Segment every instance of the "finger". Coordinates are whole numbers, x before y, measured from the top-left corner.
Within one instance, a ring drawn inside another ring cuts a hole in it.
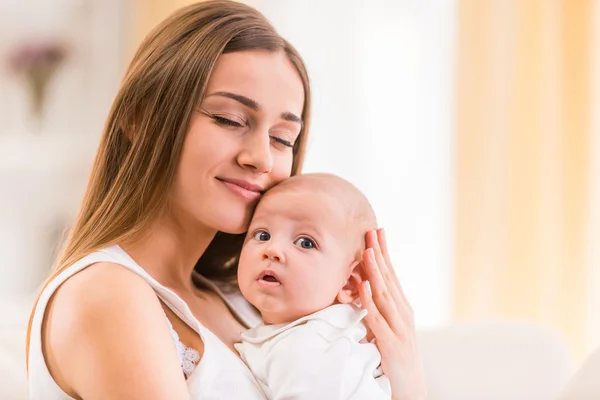
[[[376,231],[374,230],[369,230],[366,234],[365,241],[366,239],[366,247],[369,248],[374,248],[377,244],[377,240]]]
[[[372,231],[367,234],[372,237],[369,241],[372,245],[371,247],[373,248],[376,261],[379,268],[386,284],[391,288],[392,286],[399,287],[399,283],[396,277],[390,262],[389,257],[386,257],[380,244],[379,238],[379,234],[380,230]]]
[[[363,260],[372,292],[372,298],[380,313],[394,330],[401,328],[401,318],[406,314],[405,312],[399,313],[398,306],[402,307],[402,304],[397,304],[390,290],[390,286],[388,286],[384,280],[376,260],[373,249],[369,247],[363,254]]]
[[[376,261],[381,274],[385,283],[389,290],[396,305],[403,316],[410,316],[410,307],[405,296],[404,296],[397,278],[389,261],[389,256],[387,261],[383,253],[378,239],[379,231],[372,231],[367,234],[368,239],[367,241],[372,244]]]
[[[385,271],[382,271],[385,280],[389,280],[395,287],[395,293],[402,301],[407,307],[411,307],[403,290],[399,280],[392,265],[389,255],[387,243],[385,237],[385,233],[383,227],[377,230],[375,239],[374,241],[382,254],[382,256],[385,261]],[[376,253],[377,256],[377,250]]]
[[[385,236],[385,232],[383,228],[379,228],[376,232],[376,236],[377,242],[383,254],[385,260],[388,266],[392,266],[391,260],[389,254],[387,243]],[[395,274],[392,268],[392,272],[395,276]]]
[[[375,338],[375,333],[374,335],[373,331],[369,325],[369,323],[365,318],[365,328],[367,328],[367,334],[366,338],[369,343]],[[366,310],[368,308],[367,307],[364,301],[362,300],[364,296],[361,296],[361,286],[367,284],[367,281],[363,281],[359,284],[358,289],[358,296],[360,300],[360,304],[362,309]],[[372,295],[369,292],[370,289],[365,289],[367,293],[366,295],[368,296]]]
[[[359,285],[358,290],[361,308],[367,310],[367,316],[369,313],[367,307],[367,302],[366,298],[371,296],[370,290],[368,287],[368,282],[364,279]],[[375,337],[373,332],[366,318],[364,321],[366,329],[366,338],[368,342],[371,342]]]
[[[380,313],[373,300],[371,291],[369,288],[369,281],[363,281],[359,286],[359,295],[361,302],[362,308],[367,310],[367,314],[365,317],[365,321],[367,325],[368,333],[367,338],[370,342],[374,337],[381,341],[393,334],[392,330],[385,319]]]
[[[389,289],[401,315],[410,324],[414,324],[414,313],[406,296],[403,291],[395,272],[389,259],[389,253],[387,250],[387,242],[386,244],[384,233],[382,229],[378,229],[376,232],[375,230],[367,232],[366,237],[366,245],[374,249],[379,269],[386,285]],[[383,254],[384,250],[387,255],[386,258]],[[380,244],[379,236],[383,239]]]
[[[359,293],[359,297],[362,309],[367,309],[366,301],[364,300],[365,296],[371,296],[370,288],[368,286],[368,281],[365,280],[360,283],[358,289]],[[376,338],[368,322],[365,317],[364,323],[365,321],[366,333],[366,340],[370,343]],[[366,293],[361,295],[361,290]],[[372,302],[372,298],[370,301]]]
[[[367,321],[365,324],[367,330],[366,337],[367,342],[371,343],[376,338],[373,332],[370,328]]]

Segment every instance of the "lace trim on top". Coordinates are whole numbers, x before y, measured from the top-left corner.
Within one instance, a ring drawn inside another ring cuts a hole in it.
[[[173,340],[174,340],[178,356],[181,367],[186,379],[191,375],[200,360],[200,356],[199,352],[195,349],[188,347],[181,342],[179,336],[173,327],[170,321],[167,316],[167,321],[170,329]]]

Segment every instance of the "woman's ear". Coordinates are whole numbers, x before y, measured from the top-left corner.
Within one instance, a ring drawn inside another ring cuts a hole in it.
[[[359,291],[358,291],[360,283],[363,281],[362,272],[363,269],[361,260],[354,260],[350,267],[351,272],[349,277],[340,291],[338,292],[337,299],[338,303],[347,304],[354,302],[359,296]]]

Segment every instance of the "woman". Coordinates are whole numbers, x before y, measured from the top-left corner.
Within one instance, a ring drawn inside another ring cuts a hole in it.
[[[234,280],[241,243],[256,201],[266,189],[300,171],[308,133],[310,94],[306,69],[298,54],[255,9],[231,1],[207,1],[184,8],[163,22],[146,38],[133,59],[109,115],[81,209],[56,270],[48,280],[33,310],[28,337],[28,355],[31,399],[116,399],[263,398],[255,381],[232,347],[241,332],[257,322],[255,312],[241,297]],[[381,231],[367,234],[367,245],[375,250],[375,260],[364,259],[373,294],[363,285],[361,297],[369,313],[367,321],[381,351],[384,371],[390,378],[395,399],[412,399],[425,396],[414,334],[412,312],[392,271]]]

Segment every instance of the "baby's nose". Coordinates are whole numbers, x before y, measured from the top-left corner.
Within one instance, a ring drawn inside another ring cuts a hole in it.
[[[264,261],[269,260],[280,263],[283,262],[283,256],[282,252],[278,250],[275,247],[271,246],[267,248],[266,248],[264,252],[262,254],[262,260]]]

